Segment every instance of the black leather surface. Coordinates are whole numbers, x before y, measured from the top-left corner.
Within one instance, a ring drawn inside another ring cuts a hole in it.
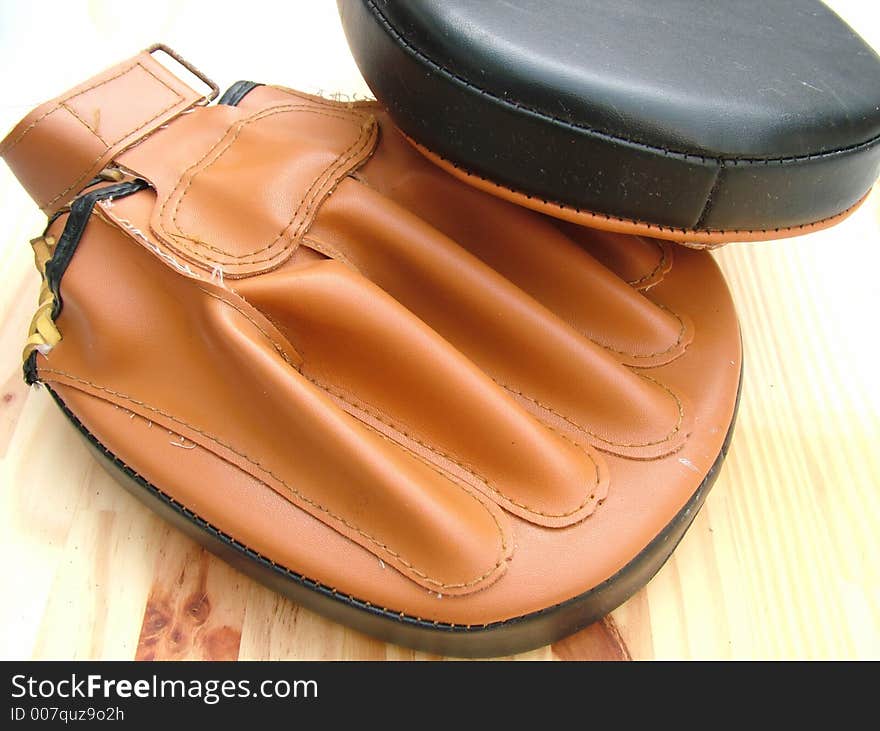
[[[801,225],[832,216],[858,201],[876,178],[880,164],[880,58],[832,12],[815,0],[388,0],[338,0],[345,29],[357,61],[370,87],[406,133],[451,162],[500,184],[549,201],[604,214],[688,229],[767,229]]]

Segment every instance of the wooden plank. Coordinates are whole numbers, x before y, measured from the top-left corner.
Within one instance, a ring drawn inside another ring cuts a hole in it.
[[[155,557],[150,589],[143,612],[135,659],[142,660],[199,659],[208,660],[236,660],[239,654],[249,581],[239,573],[170,526],[152,517],[154,545],[151,552]]]

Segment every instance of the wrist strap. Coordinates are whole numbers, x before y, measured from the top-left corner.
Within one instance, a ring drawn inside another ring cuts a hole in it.
[[[107,70],[60,96],[36,108],[19,123],[0,144],[0,153],[20,182],[41,209],[49,215],[67,204],[117,155],[194,105],[210,101],[217,93],[216,85],[165,46],[155,45],[129,60]],[[212,90],[208,95],[198,93],[158,62],[152,54],[160,50],[166,53],[205,82]]]

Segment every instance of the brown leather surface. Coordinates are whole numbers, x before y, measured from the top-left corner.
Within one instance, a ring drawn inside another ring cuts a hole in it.
[[[243,544],[302,575],[381,607],[442,622],[480,624],[514,617],[558,603],[598,585],[640,553],[688,501],[719,454],[733,414],[741,363],[738,326],[726,286],[710,255],[651,240],[572,226],[462,184],[415,152],[375,105],[336,103],[275,87],[257,87],[236,107],[197,107],[126,150],[114,152],[114,162],[154,188],[98,205],[62,282],[64,306],[56,324],[64,339],[46,355],[37,355],[38,374],[107,448],[165,493]],[[102,119],[126,104],[127,92],[106,101]],[[57,238],[68,216],[63,213],[49,229]]]
[[[15,127],[0,145],[0,154],[38,205],[48,214],[60,208],[76,195],[117,153],[153,132],[204,98],[177,78],[145,51],[133,58],[109,69],[63,95],[36,108]]]

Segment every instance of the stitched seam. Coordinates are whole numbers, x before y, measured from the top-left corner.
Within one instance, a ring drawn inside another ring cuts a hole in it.
[[[658,224],[638,219],[621,217],[590,210],[551,200],[503,185],[472,172],[420,144],[405,134],[403,135],[419,150],[427,154],[428,158],[434,157],[468,177],[472,177],[498,189],[524,197],[528,200],[535,200],[551,207],[585,216],[609,221],[635,225],[663,232],[690,234],[724,235],[733,234],[780,233],[812,228],[828,222],[843,218],[859,206],[866,198],[870,190],[851,206],[840,212],[818,220],[793,226],[758,229],[692,229]]]
[[[737,165],[741,163],[756,165],[761,164],[782,164],[825,157],[861,149],[872,146],[880,140],[880,135],[863,142],[823,152],[794,156],[774,157],[720,156],[709,156],[658,146],[610,133],[552,115],[523,103],[500,97],[493,93],[475,85],[465,78],[430,58],[417,48],[394,27],[372,0],[366,0],[368,6],[376,18],[396,40],[412,54],[442,74],[504,106],[523,110],[540,118],[582,132],[586,132],[596,137],[616,142],[622,142],[654,152],[662,152],[665,156],[716,163],[722,166],[726,164]]]
[[[62,109],[68,112],[73,116],[106,147],[110,146],[99,133],[88,124],[73,108],[68,106],[65,102],[59,103],[58,109]]]
[[[41,209],[52,205],[68,193],[88,176],[90,172],[96,165],[110,150],[108,149],[99,154],[83,173],[78,177],[66,188],[42,206]]]
[[[565,518],[580,512],[594,497],[594,493],[590,494],[582,503],[572,510],[564,513],[549,513],[532,508],[508,496],[493,486],[489,480],[451,455],[432,446],[419,439],[373,407],[363,402],[351,400],[354,396],[337,387],[325,383],[303,372],[303,376],[321,388],[333,394],[351,406],[369,414],[382,423],[433,453],[450,461],[481,482],[488,489],[502,500],[518,507],[531,514],[551,518]],[[581,446],[576,444],[590,461],[595,471],[595,485],[599,484],[598,466],[592,456]]]
[[[664,268],[671,257],[668,246],[664,245],[657,241],[650,241],[661,251],[661,257],[658,263],[650,272],[635,280],[628,281],[627,283],[632,286],[637,287],[640,285],[652,280],[662,268]]]
[[[220,301],[229,306],[249,321],[266,339],[283,359],[293,368],[299,372],[299,367],[291,361],[284,349],[255,319],[233,302],[203,287],[197,287],[201,292]],[[120,228],[118,222],[114,219],[106,220],[99,212],[96,219],[107,226],[112,227],[114,231],[121,231],[130,237],[129,232]],[[266,315],[263,316],[282,334],[282,330],[278,324]],[[238,292],[233,289],[232,292],[238,296]]]
[[[656,306],[671,315],[679,323],[679,330],[675,342],[665,349],[649,353],[636,353],[629,351],[617,349],[592,336],[572,325],[579,333],[592,342],[605,349],[617,355],[626,356],[632,359],[649,359],[669,354],[680,347],[687,329],[683,320],[676,312],[662,304],[649,300]],[[311,246],[320,252],[324,253],[332,258],[337,258],[350,266],[357,271],[361,270],[346,257],[332,247],[319,241],[313,235],[303,240],[303,243]],[[667,248],[656,242],[661,252],[661,259],[651,272],[635,282],[637,283],[653,277],[665,264],[671,257],[667,257]],[[320,246],[325,246],[329,251],[324,251]],[[632,282],[627,283],[635,286]]]
[[[294,365],[284,350],[256,320],[246,312],[235,304],[219,295],[199,286],[200,291],[209,296],[222,302],[232,308],[246,319],[271,343],[278,354],[294,369],[299,370]]]
[[[508,546],[502,526],[496,514],[473,492],[466,487],[464,481],[452,474],[444,471],[437,465],[432,463],[407,446],[396,441],[373,426],[359,420],[360,424],[396,448],[405,450],[408,454],[444,479],[456,484],[476,502],[489,513],[499,533],[501,546],[501,555],[493,569],[497,569],[503,562]]]
[[[113,147],[118,145],[127,138],[135,135],[186,99],[175,92],[177,99],[138,127],[128,132],[108,146],[108,149],[99,154],[95,159],[77,179],[64,190],[43,206],[44,207],[53,205],[57,201],[69,192],[86,178],[98,162],[105,156],[114,152]]]
[[[185,98],[175,92],[177,98],[172,104],[160,111],[137,128],[125,134],[117,140],[110,144],[107,149],[102,152],[73,183],[47,203],[43,207],[50,206],[60,199],[86,178],[97,163],[106,155],[113,152],[112,148],[128,137],[136,134],[145,127],[151,124],[160,117],[179,104]]]
[[[268,320],[283,337],[288,338],[286,330],[279,321],[275,319],[267,312],[261,312],[260,314]],[[238,291],[231,287],[230,286],[231,291],[238,296],[241,296]],[[302,353],[297,347],[293,349],[303,358]],[[301,366],[296,369],[301,371]],[[290,347],[293,347],[292,343]]]
[[[207,439],[230,451],[275,479],[299,499],[354,531],[391,556],[424,581],[441,588],[465,588],[479,583],[486,579],[502,565],[504,558],[499,558],[495,565],[484,574],[468,582],[454,583],[441,582],[422,572],[398,553],[365,531],[347,521],[319,503],[304,495],[280,477],[251,458],[206,432],[176,417],[146,403],[130,397],[120,392],[104,387],[61,370],[50,368],[40,368],[41,372],[66,377],[163,416],[202,435]],[[465,490],[475,501],[475,497]],[[504,540],[502,532],[502,544]]]
[[[164,81],[153,73],[139,62],[135,66],[140,68],[168,90],[168,91],[177,98],[170,104],[155,114],[135,129],[124,132],[121,136],[109,144],[108,147],[112,148],[120,143],[124,140],[134,135],[180,103],[185,100],[185,97]]]
[[[219,161],[222,156],[229,150],[248,125],[277,114],[298,112],[309,113],[349,122],[357,122],[357,117],[343,113],[335,114],[315,110],[303,105],[270,108],[262,111],[245,120],[235,123],[240,125],[233,136],[221,149],[217,157],[200,170],[196,170],[209,156],[217,150],[217,146],[229,132],[233,125],[225,130],[223,134],[198,161],[185,170],[175,187],[178,188],[184,177],[191,171],[196,171],[182,192],[173,210],[172,221],[182,236],[218,253],[224,254],[234,258],[241,258],[260,253],[268,249],[278,241],[296,217],[296,214],[279,234],[273,242],[263,248],[241,254],[236,254],[212,245],[186,233],[178,223],[179,208],[184,197],[197,177]],[[307,191],[304,199],[310,194],[319,179],[359,142],[363,132],[363,128],[354,143],[340,154],[329,167],[320,173]]]
[[[706,197],[703,208],[694,226],[695,229],[699,229],[706,221],[714,205],[716,196],[722,184],[722,174],[723,166],[719,166],[716,170],[712,185]]]
[[[348,257],[336,248],[317,239],[312,235],[303,238],[301,243],[332,259],[340,261],[356,271],[361,271]]]
[[[324,186],[337,171],[327,168],[313,183],[306,195],[311,197],[309,204],[306,208],[296,229],[289,239],[289,243],[295,243],[308,227],[313,212],[324,200],[323,192],[317,184],[322,182],[321,178],[326,176],[328,180],[323,181]],[[177,240],[188,251],[195,257],[230,267],[239,267],[273,261],[284,255],[295,246],[286,246],[282,249],[265,257],[233,262],[211,256],[205,253],[200,253],[185,244],[187,237],[169,233],[163,226],[163,232]],[[344,159],[337,160],[338,167],[342,168],[351,160],[358,157],[369,145],[373,134],[374,127],[365,127],[355,144],[362,140],[362,144]],[[299,207],[285,230],[280,233],[271,246],[280,239],[293,223],[302,211],[302,207],[309,198],[305,197],[301,202]],[[190,238],[189,240],[209,248],[214,248],[202,241]],[[329,189],[334,189],[338,181]],[[265,251],[267,247],[259,251]]]
[[[676,312],[662,304],[651,301],[654,305],[665,311],[679,322],[679,330],[676,341],[664,350],[645,354],[639,354],[628,351],[619,350],[578,330],[583,336],[605,349],[618,355],[627,356],[634,359],[647,359],[668,354],[678,348],[681,344],[686,331],[686,327],[684,321]],[[323,243],[312,236],[303,240],[303,244],[308,245],[320,252],[344,262],[357,271],[360,271],[358,267],[342,254],[333,248]],[[660,248],[663,255],[660,262],[649,275],[645,275],[640,281],[652,277],[668,261],[665,248],[661,246]],[[320,247],[326,247],[326,251]]]
[[[69,409],[51,388],[47,386],[48,390],[58,398],[60,409],[86,436],[91,444],[128,475],[145,483],[148,488],[182,512],[188,518],[197,522],[200,526],[248,554],[252,558],[256,558],[300,582],[307,588],[327,594],[332,594],[335,599],[341,597],[362,609],[377,610],[404,621],[408,621],[424,627],[431,626],[466,631],[505,626],[519,618],[472,624],[443,622],[436,620],[430,622],[420,617],[372,603],[299,573],[258,552],[220,529],[157,487],[112,452],[95,437]]]
[[[176,193],[186,175],[193,171],[192,177],[178,197],[172,212],[171,221],[179,233],[175,234],[165,231],[170,235],[180,239],[188,240],[210,250],[233,259],[244,259],[269,250],[279,242],[303,211],[303,206],[309,201],[309,205],[305,212],[306,220],[315,202],[308,200],[313,196],[317,198],[317,190],[324,178],[328,178],[363,151],[372,135],[373,126],[362,126],[355,141],[315,178],[303,197],[290,220],[271,243],[252,251],[236,254],[210,244],[184,231],[178,222],[179,210],[188,191],[198,176],[217,162],[232,146],[247,126],[275,114],[301,112],[324,116],[348,122],[359,122],[357,115],[351,114],[332,114],[312,109],[303,105],[296,105],[270,109],[241,122],[239,128],[219,153],[216,158],[201,170],[196,170],[211,154],[217,152],[216,147],[229,132],[228,128],[224,133],[198,161],[185,170],[175,187]],[[217,263],[230,263],[197,252],[181,240],[181,245],[193,254]],[[234,265],[260,263],[274,259],[277,254],[264,258],[233,262]],[[163,204],[159,214],[163,217],[168,203],[175,193],[171,194]],[[302,222],[290,240],[295,240],[300,233]]]
[[[372,136],[373,126],[362,128],[357,139],[349,148],[315,179],[303,198],[290,221],[271,244],[258,250],[238,255],[232,254],[209,244],[196,238],[176,234],[172,234],[162,227],[166,234],[178,238],[187,239],[202,246],[234,258],[240,258],[262,252],[272,247],[284,234],[290,227],[302,211],[303,206],[310,197],[313,197],[306,209],[304,218],[291,238],[294,241],[300,234],[307,221],[316,202],[320,191],[316,190],[318,184],[322,182],[322,178],[329,177],[352,159],[358,156],[368,144]],[[181,241],[181,245],[196,256],[221,264],[230,264],[234,266],[259,263],[270,261],[278,256],[278,253],[262,258],[230,263],[228,261],[215,258],[203,253],[199,253]],[[270,114],[282,113],[299,109],[308,112],[325,116],[332,116],[304,108],[287,108],[271,112]],[[176,218],[178,209],[186,192],[185,189],[175,207],[173,222],[178,228]],[[164,212],[168,202],[167,199],[160,213]],[[187,171],[191,170],[206,158],[202,159]],[[347,122],[344,117],[334,116]]]
[[[21,132],[19,136],[5,148],[4,153],[8,153],[35,127],[46,117],[61,108],[64,103],[106,84],[132,71],[139,63],[135,62],[115,75],[105,80],[95,84],[75,94],[61,98],[57,105],[40,116]]]
[[[548,517],[566,517],[576,512],[585,506],[593,496],[593,494],[575,510],[569,513],[559,514],[546,513],[532,509],[508,497],[491,485],[488,479],[459,461],[454,457],[422,441],[402,428],[377,409],[358,399],[352,394],[324,382],[312,376],[293,366],[305,378],[320,388],[336,396],[350,406],[369,414],[405,437],[413,441],[432,452],[452,462],[484,484],[501,498],[531,513]],[[427,465],[443,476],[448,478],[447,474],[404,445],[394,440],[368,424],[361,422],[366,427],[372,429],[385,439],[405,449]],[[570,442],[583,451],[595,469],[596,474],[595,483],[599,485],[599,473],[598,466],[593,458],[583,446],[565,437]],[[502,546],[507,550],[502,530]],[[209,294],[216,296],[209,292],[202,290]]]
[[[320,96],[316,96],[285,87],[276,85],[269,85],[267,88],[273,89],[307,102],[313,104],[327,107],[329,109],[338,109],[341,107],[346,107],[352,109],[356,106],[355,102],[337,102]]]
[[[551,407],[531,397],[512,387],[502,383],[493,378],[501,387],[513,393],[558,416],[581,432],[595,439],[612,446],[630,448],[655,446],[671,440],[680,430],[683,422],[684,414],[683,405],[677,395],[664,384],[649,376],[642,374],[636,374],[642,378],[654,383],[663,389],[675,400],[678,410],[678,419],[674,428],[666,435],[659,440],[648,442],[624,443],[606,439],[589,430],[573,419],[557,411]]]
[[[52,205],[69,192],[86,177],[95,165],[109,152],[113,146],[117,145],[125,139],[137,133],[183,101],[186,98],[179,93],[137,61],[127,68],[115,75],[103,81],[65,98],[61,99],[55,107],[42,115],[28,126],[5,150],[3,154],[8,154],[36,125],[50,114],[63,108],[68,111],[73,111],[65,104],[70,100],[80,96],[114,80],[121,77],[139,67],[155,79],[177,97],[173,103],[159,112],[135,129],[127,132],[114,142],[107,145],[108,149],[103,151],[75,181],[53,198],[40,207],[44,208]],[[102,138],[96,133],[74,112],[75,116],[103,142]]]
[[[597,340],[584,335],[589,339],[601,347],[609,351],[618,355],[627,356],[633,359],[646,359],[668,354],[678,348],[681,344],[686,331],[686,327],[684,321],[676,312],[662,304],[649,300],[656,306],[665,311],[679,322],[679,332],[676,341],[670,346],[664,350],[646,354],[638,354],[627,351],[618,350]]]
[[[160,496],[202,527],[248,554],[252,558],[256,558],[300,582],[307,588],[328,594],[332,594],[335,599],[341,597],[362,609],[373,611],[377,610],[400,619],[423,626],[441,627],[463,631],[477,630],[504,625],[517,620],[512,619],[473,624],[444,622],[437,620],[429,621],[415,615],[411,615],[376,604],[347,593],[339,591],[334,587],[295,571],[260,553],[217,527],[171,496],[160,489],[122,460],[97,439],[70,410],[51,387],[46,387],[60,402],[59,406],[62,411],[88,439],[91,444],[128,475],[146,484],[147,488]]]
[[[177,97],[178,102],[186,98],[186,97],[147,67],[142,64],[138,60],[137,64],[142,70],[152,77],[174,95]],[[113,144],[116,144],[132,133],[127,133]],[[173,104],[165,109],[166,111],[175,105]]]

